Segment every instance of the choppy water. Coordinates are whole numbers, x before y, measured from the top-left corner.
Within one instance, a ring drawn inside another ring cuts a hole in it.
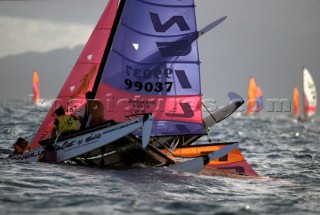
[[[245,180],[195,175],[170,171],[164,168],[125,170],[127,171],[116,171],[67,165],[14,163],[5,159],[0,159],[0,214],[140,214],[320,214],[320,188],[319,184],[320,168],[319,146],[320,132],[320,119],[305,123],[297,123],[285,116],[261,116],[252,118],[244,117],[235,117],[227,119],[212,129],[210,135],[213,142],[224,141],[239,141],[241,150],[251,165],[258,173],[267,178]],[[22,101],[0,101],[0,158],[5,158],[12,150],[12,143],[20,136],[27,136],[36,131],[46,112],[32,112],[29,107]]]

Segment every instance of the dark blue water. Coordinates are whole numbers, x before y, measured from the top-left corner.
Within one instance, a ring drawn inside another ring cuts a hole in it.
[[[122,171],[115,171],[96,168],[80,167],[72,165],[60,165],[37,163],[32,164],[11,162],[6,159],[0,159],[0,214],[134,214],[320,214],[320,188],[319,184],[320,168],[319,146],[320,132],[320,119],[305,123],[298,123],[284,115],[249,117],[232,117],[215,126],[210,132],[210,136],[213,142],[226,141],[239,141],[241,150],[254,169],[265,178],[244,180],[221,177],[210,177],[170,171],[164,168],[138,169]],[[6,158],[12,150],[12,143],[20,136],[25,137],[35,132],[45,116],[45,112],[34,112],[24,101],[0,101],[0,158]]]

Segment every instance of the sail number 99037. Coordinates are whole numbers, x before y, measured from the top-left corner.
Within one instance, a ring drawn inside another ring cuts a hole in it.
[[[137,81],[133,82],[133,81],[129,79],[125,79],[126,89],[130,89],[134,88],[136,90],[134,91],[139,91],[143,90],[147,92],[153,92],[151,91],[160,92],[166,91],[164,92],[170,92],[173,83],[171,82],[163,82],[165,83],[159,82],[154,83],[148,82],[144,83]]]
[[[145,79],[149,79],[153,77],[157,79],[164,78],[172,78],[173,71],[174,70],[170,68],[156,69],[151,69],[153,70],[147,69],[143,70],[136,68],[132,68],[131,66],[127,65],[127,69],[126,72],[128,77],[133,77],[141,79],[141,78]]]

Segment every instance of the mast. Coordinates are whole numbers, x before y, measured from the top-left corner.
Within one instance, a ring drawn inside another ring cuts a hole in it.
[[[92,91],[94,95],[95,96],[97,92],[98,88],[107,60],[108,57],[111,50],[112,45],[116,31],[120,21],[126,0],[121,0],[117,12],[114,23],[113,23],[110,34],[108,42],[107,42],[105,50],[103,56],[101,60],[99,69],[93,86]]]

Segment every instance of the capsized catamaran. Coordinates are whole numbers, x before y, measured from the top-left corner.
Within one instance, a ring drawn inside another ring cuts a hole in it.
[[[218,109],[203,120],[202,110],[199,57],[197,40],[199,36],[221,23],[224,17],[209,25],[199,33],[196,25],[194,0],[175,1],[135,0],[126,1],[110,0],[91,36],[53,105],[39,129],[30,146],[32,150],[21,155],[14,155],[11,159],[18,160],[37,161],[41,155],[47,151],[48,146],[54,146],[55,162],[70,160],[82,165],[104,166],[112,168],[123,167],[129,167],[136,164],[142,164],[146,166],[171,166],[175,169],[192,172],[198,172],[206,168],[206,164],[223,158],[230,162],[226,157],[237,149],[239,143],[221,144],[211,144],[211,148],[194,156],[179,156],[173,152],[183,146],[196,148],[200,146],[190,146],[199,138],[208,134],[208,129],[231,114],[244,103],[242,98],[232,99],[224,110]],[[81,112],[86,103],[84,95],[87,91],[92,91],[95,95],[95,99],[100,100],[104,105],[105,123],[65,136],[52,137],[51,132],[54,119],[53,113],[57,107],[62,106],[68,114]],[[251,175],[249,171],[241,174]]]

